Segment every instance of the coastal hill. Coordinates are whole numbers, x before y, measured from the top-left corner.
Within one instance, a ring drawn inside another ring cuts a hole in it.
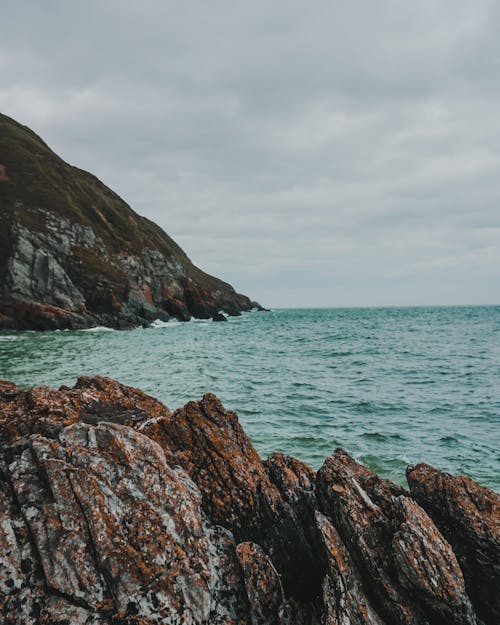
[[[407,469],[408,489],[380,477],[338,448],[316,473],[301,461],[277,452],[263,462],[232,412],[227,411],[212,393],[175,411],[142,392],[104,377],[80,377],[75,387],[21,389],[9,382],[0,382],[0,622],[11,625],[427,625],[498,625],[500,618],[500,500],[497,494],[466,477],[449,475],[423,463]]]
[[[237,292],[230,285],[205,273],[194,265],[180,247],[156,224],[134,212],[120,197],[91,174],[66,163],[49,148],[33,131],[0,113],[0,328],[30,329],[82,328],[99,325],[121,328],[145,325],[156,319],[217,318],[221,309],[231,316],[261,306]]]

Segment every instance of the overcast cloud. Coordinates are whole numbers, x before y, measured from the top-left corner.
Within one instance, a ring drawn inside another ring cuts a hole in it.
[[[0,110],[34,129],[66,161],[93,172],[141,213],[159,223],[200,267],[231,282],[237,289],[270,306],[320,306],[500,303],[500,3],[496,0],[467,0],[223,1],[19,1],[3,0],[0,25]]]

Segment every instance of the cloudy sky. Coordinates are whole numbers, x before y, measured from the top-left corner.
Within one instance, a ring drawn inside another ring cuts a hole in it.
[[[109,0],[71,1],[3,0],[0,25],[0,110],[36,130],[66,161],[93,172],[131,204],[136,211],[154,220],[181,244],[193,261],[264,304],[275,306],[333,306],[500,303],[500,3],[496,0],[433,0],[227,1]]]

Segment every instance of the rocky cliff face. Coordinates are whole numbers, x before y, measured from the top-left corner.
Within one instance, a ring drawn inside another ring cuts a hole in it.
[[[466,478],[450,476],[424,464],[408,468],[409,491],[377,476],[341,450],[334,451],[317,474],[300,461],[278,453],[262,462],[235,417],[211,394],[172,413],[152,397],[106,378],[81,378],[74,388],[21,390],[11,383],[0,383],[0,623],[14,625],[56,624],[89,625],[464,625],[499,624],[498,590],[500,586],[500,503],[498,495]]]
[[[208,318],[215,316],[222,309],[232,316],[259,306],[224,282],[206,274],[192,264],[180,247],[155,224],[135,213],[124,201],[92,175],[65,163],[34,133],[6,116],[0,114],[0,327],[28,329],[81,328],[98,324],[116,327],[129,327],[172,316],[184,320],[191,317]]]

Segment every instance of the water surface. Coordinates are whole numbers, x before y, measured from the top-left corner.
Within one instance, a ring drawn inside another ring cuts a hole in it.
[[[74,384],[79,375],[105,374],[157,396],[172,409],[209,391],[215,392],[228,408],[235,410],[262,457],[274,451],[290,453],[317,467],[339,445],[381,474],[403,483],[406,465],[424,461],[451,472],[469,475],[483,484],[500,490],[500,307],[445,307],[441,308],[396,308],[277,310],[270,313],[245,314],[226,323],[195,321],[187,323],[173,322],[153,328],[121,332],[102,329],[83,331],[0,333],[0,377],[14,381],[21,386]]]

